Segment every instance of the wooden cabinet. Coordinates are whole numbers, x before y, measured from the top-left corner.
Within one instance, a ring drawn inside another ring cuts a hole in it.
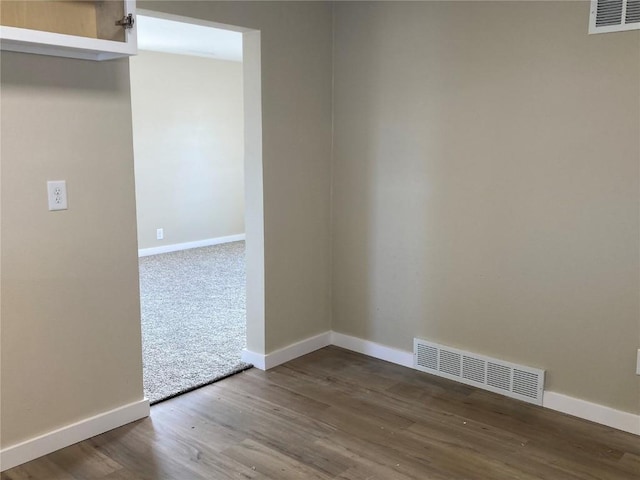
[[[66,0],[44,1],[22,0],[0,0],[0,48],[3,50],[97,60],[103,60],[136,54],[135,0]]]

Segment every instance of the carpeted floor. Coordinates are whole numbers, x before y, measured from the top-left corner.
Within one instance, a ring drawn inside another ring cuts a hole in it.
[[[246,291],[244,249],[245,243],[241,241],[219,245],[139,258],[142,320],[144,385],[146,397],[153,403],[166,399],[220,379],[249,367],[239,359],[246,344]]]

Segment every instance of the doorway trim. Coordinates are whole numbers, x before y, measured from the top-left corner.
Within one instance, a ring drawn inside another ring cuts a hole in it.
[[[262,150],[261,45],[261,35],[259,30],[194,18],[137,8],[137,14],[145,16],[202,26],[229,30],[242,33],[243,49],[243,102],[244,124],[244,148],[245,232],[246,238],[245,251],[246,273],[246,318],[247,344],[246,351],[264,355],[265,351],[265,292],[264,225],[263,167]]]

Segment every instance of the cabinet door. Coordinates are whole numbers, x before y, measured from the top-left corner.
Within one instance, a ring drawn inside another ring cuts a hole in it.
[[[136,45],[135,25],[129,29],[122,25],[129,13],[134,20],[135,1],[101,0],[62,0],[44,1],[22,0],[1,0],[0,5],[0,40],[2,49],[7,50],[95,59],[100,60],[119,56],[135,54]]]

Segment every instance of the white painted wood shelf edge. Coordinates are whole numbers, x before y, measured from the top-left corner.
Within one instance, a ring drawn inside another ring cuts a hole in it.
[[[9,51],[92,60],[105,60],[137,54],[137,29],[134,23],[134,28],[127,30],[125,42],[121,42],[42,31],[6,26],[0,26],[0,50]],[[133,14],[135,19],[135,0],[124,0],[125,12]]]

